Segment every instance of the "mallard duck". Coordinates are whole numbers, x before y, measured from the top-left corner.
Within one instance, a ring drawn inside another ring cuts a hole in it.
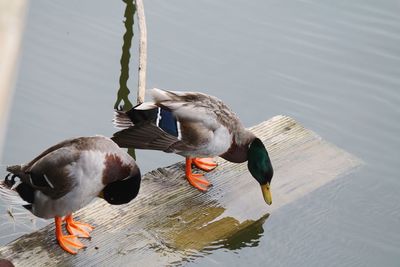
[[[270,185],[273,174],[273,168],[267,151],[262,141],[250,131],[244,128],[237,116],[220,100],[212,96],[196,92],[185,92],[169,91],[158,89],[151,89],[151,94],[154,102],[146,102],[136,106],[127,112],[116,110],[114,120],[115,126],[124,129],[115,133],[111,139],[122,147],[131,147],[141,149],[147,149],[160,150],[166,152],[172,152],[186,157],[186,165],[185,172],[188,182],[197,189],[205,192],[211,184],[200,174],[193,174],[192,169],[192,164],[205,171],[212,171],[217,165],[211,157],[219,156],[231,162],[238,163],[248,161],[248,168],[250,172],[260,185],[265,202],[270,205],[272,201],[270,190]]]
[[[134,160],[111,140],[102,136],[94,136],[66,140],[49,148],[27,164],[11,166],[7,167],[8,175],[1,184],[1,188],[15,190],[23,200],[29,203],[23,206],[40,218],[55,218],[56,232],[56,237],[60,246],[66,251],[75,255],[84,246],[76,237],[89,238],[93,227],[89,224],[78,222],[73,219],[72,213],[88,204],[97,196],[104,198],[110,204],[117,205],[127,203],[136,197],[139,191],[141,179],[140,171]],[[62,219],[65,215],[66,228],[70,235],[64,235],[62,229]],[[14,180],[18,177],[19,181]]]

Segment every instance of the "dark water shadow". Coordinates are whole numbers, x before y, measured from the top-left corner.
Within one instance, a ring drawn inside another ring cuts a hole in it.
[[[114,109],[118,109],[127,111],[133,107],[133,105],[129,98],[130,91],[128,87],[129,73],[129,67],[131,56],[130,51],[134,34],[133,28],[134,24],[134,16],[136,11],[136,7],[133,0],[122,0],[126,5],[124,15],[125,19],[124,23],[125,29],[125,33],[123,37],[122,53],[120,61],[121,71],[119,81],[119,88],[117,92],[117,98],[114,105]],[[136,159],[135,149],[129,147],[128,152],[132,157]]]
[[[127,84],[129,77],[129,65],[131,56],[130,51],[134,34],[133,30],[134,22],[134,16],[136,9],[133,0],[123,0],[126,5],[124,16],[125,18],[124,24],[125,26],[125,33],[123,37],[122,53],[120,61],[121,67],[121,72],[119,80],[119,88],[117,93],[117,97],[116,101],[114,105],[114,109],[122,108],[124,110],[128,110],[133,107],[132,103],[129,98],[130,91]],[[120,103],[123,101],[123,104]]]

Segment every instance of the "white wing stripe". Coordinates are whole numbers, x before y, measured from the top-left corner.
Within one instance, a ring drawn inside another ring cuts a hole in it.
[[[159,126],[159,123],[161,119],[161,108],[159,107],[158,106],[158,110],[156,122],[156,126]]]
[[[54,186],[50,181],[46,175],[45,173],[44,175],[43,175],[46,181],[50,186],[53,190],[54,188]]]
[[[182,138],[180,126],[180,122],[177,120],[176,119],[176,123],[178,134],[178,139],[181,140]]]

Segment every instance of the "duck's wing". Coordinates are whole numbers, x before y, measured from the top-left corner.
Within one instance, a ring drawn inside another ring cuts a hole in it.
[[[211,131],[223,126],[229,129],[237,124],[240,124],[237,117],[222,101],[215,97],[197,92],[185,92],[169,91],[155,88],[150,91],[154,101],[155,105],[171,111],[182,123],[200,122],[204,127]]]
[[[29,181],[32,187],[41,191],[46,195],[54,199],[58,199],[74,189],[78,185],[78,181],[76,180],[74,175],[69,167],[78,161],[80,154],[75,148],[70,146],[71,147],[62,147],[47,154],[38,160],[24,172],[29,175]]]
[[[172,152],[192,150],[193,147],[179,139],[179,136],[175,136],[165,131],[153,123],[149,122],[137,124],[129,128],[120,131],[115,133],[111,139],[121,147],[131,148],[144,149],[158,150],[168,152]]]
[[[74,145],[78,140],[74,139],[70,139],[51,147],[42,153],[29,163],[24,165],[16,165],[7,167],[7,171],[14,174],[21,179],[22,182],[30,186],[35,190],[39,190],[46,195],[54,199],[60,198],[73,189],[77,185],[77,181],[73,178],[73,174],[70,173],[67,167],[75,162],[79,159],[79,152]]]
[[[167,152],[188,152],[195,151],[200,148],[205,149],[208,144],[212,142],[216,131],[224,126],[230,132],[234,132],[236,125],[241,125],[234,113],[221,101],[214,97],[200,93],[190,92],[181,92],[167,91],[159,89],[152,89],[150,92],[153,98],[154,102],[147,102],[139,105],[126,112],[117,111],[114,120],[115,125],[125,129],[115,133],[112,138],[120,147],[130,147],[142,149],[146,149],[161,150]]]

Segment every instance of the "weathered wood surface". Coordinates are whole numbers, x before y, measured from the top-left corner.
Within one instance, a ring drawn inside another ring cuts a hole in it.
[[[13,86],[14,84],[15,72],[17,64],[25,14],[26,0],[0,0],[0,156],[1,158],[2,147],[4,135],[5,133],[8,110],[10,105]]]
[[[270,214],[281,207],[295,201],[334,179],[347,173],[361,163],[357,158],[325,141],[290,118],[283,116],[277,116],[256,126],[252,129],[265,143],[269,150],[275,170],[275,175],[272,182],[273,205],[268,207],[264,202],[259,186],[248,172],[246,164],[233,164],[219,159],[220,166],[206,176],[215,185],[206,193],[202,193],[189,186],[183,177],[185,166],[181,163],[147,173],[143,178],[142,188],[138,198],[125,206],[111,206],[102,200],[98,200],[77,213],[79,219],[97,226],[93,233],[92,241],[82,240],[88,248],[73,256],[61,250],[56,244],[53,224],[31,234],[25,235],[0,249],[0,257],[11,259],[16,266],[52,266],[57,265],[92,266],[138,266],[142,263],[146,266],[163,265],[181,262],[213,246],[230,246],[235,238],[248,228],[259,229]]]

